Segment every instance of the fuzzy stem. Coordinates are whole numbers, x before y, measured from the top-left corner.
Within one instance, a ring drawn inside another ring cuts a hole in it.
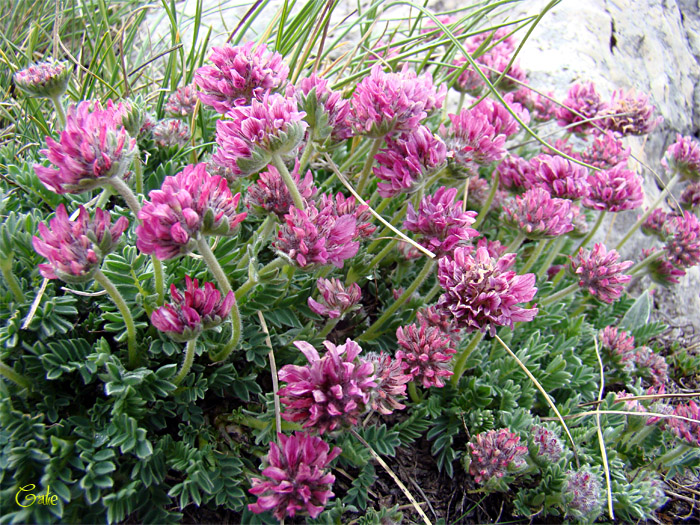
[[[540,301],[540,306],[546,306],[554,303],[564,298],[574,292],[578,290],[580,287],[578,283],[573,283],[565,288],[545,298]]]
[[[12,254],[10,254],[8,258],[1,261],[0,264],[0,270],[5,280],[15,299],[19,303],[25,303],[25,296],[19,282],[14,274],[12,270]]]
[[[125,323],[127,330],[128,360],[130,368],[136,368],[138,361],[138,356],[136,342],[136,333],[134,321],[128,306],[123,297],[111,280],[98,268],[94,276],[95,280],[106,290],[119,310]]]
[[[273,153],[271,157],[272,162],[277,169],[281,177],[290,193],[295,206],[296,207],[301,210],[305,210],[305,205],[304,200],[300,193],[296,184],[279,154]]]
[[[465,370],[466,363],[467,359],[483,338],[483,332],[479,331],[472,338],[468,346],[460,354],[455,363],[453,370],[453,375],[451,379],[452,385],[456,387],[458,385],[459,381]]]
[[[641,261],[632,266],[628,271],[628,275],[633,275],[637,273],[659,258],[664,255],[664,251],[660,250],[655,252],[654,252]]]
[[[515,253],[521,245],[526,238],[526,237],[522,232],[518,232],[516,236],[506,249],[504,253]]]
[[[164,279],[162,263],[155,255],[151,255],[151,259],[154,272],[154,278],[155,288],[157,295],[157,305],[162,306],[164,302]]]
[[[143,173],[140,156],[140,151],[137,145],[135,149],[134,162],[135,188],[137,194],[143,194]]]
[[[537,273],[537,278],[542,279],[556,257],[558,256],[562,246],[565,241],[565,236],[561,235],[549,245],[549,252],[545,260]]]
[[[61,129],[65,129],[67,121],[66,119],[66,115],[61,98],[63,97],[60,95],[54,97],[50,97],[56,111],[57,119],[60,125]]]
[[[573,251],[572,254],[573,255],[577,254],[581,248],[584,248],[588,244],[600,227],[604,219],[607,214],[606,210],[602,210],[599,214],[597,219],[592,229]]]
[[[694,448],[684,443],[682,443],[659,457],[654,462],[654,464],[661,465],[666,465],[670,462],[680,457]]]
[[[665,188],[654,202],[630,229],[616,247],[618,253],[622,247],[642,224],[652,212],[663,200],[670,192],[675,185],[680,179],[680,174],[676,173],[667,184]]]
[[[314,144],[310,136],[309,140],[304,148],[299,164],[299,170],[300,176],[308,164],[314,150]]]
[[[113,177],[109,179],[109,183],[124,199],[135,217],[137,217],[141,207],[135,195],[129,186],[119,177]]]
[[[378,151],[383,141],[383,137],[373,139],[372,145],[368,154],[364,165],[359,177],[359,181],[356,189],[357,193],[361,195],[366,185],[369,178],[369,174],[374,162],[374,158]]]
[[[17,372],[11,367],[0,361],[0,375],[13,382],[19,386],[26,389],[31,390],[31,381],[27,378],[21,374]]]
[[[412,381],[408,383],[408,390],[409,396],[412,401],[417,404],[421,402],[423,400],[422,399],[419,393],[418,393],[415,381]]]
[[[527,260],[525,264],[520,271],[521,274],[525,274],[534,264],[539,258],[542,252],[547,245],[551,244],[548,239],[541,239]]]
[[[244,248],[260,239],[264,243],[274,228],[276,222],[273,215],[268,215],[255,232],[245,244]],[[236,271],[247,265],[250,259],[248,253],[246,251],[239,262],[236,266]]]
[[[265,335],[265,342],[269,349],[269,356],[271,376],[273,387],[273,397],[275,413],[276,429],[276,435],[279,436],[282,432],[281,411],[280,400],[278,392],[279,391],[278,374],[274,352],[266,322],[264,316],[260,310],[257,313],[262,328]]]
[[[374,339],[376,333],[381,327],[411,296],[422,284],[435,267],[436,261],[432,259],[428,259],[421,271],[414,281],[394,303],[370,326],[366,332],[356,339],[366,341]]]
[[[95,204],[95,208],[103,208],[109,199],[113,195],[113,191],[111,186],[105,186],[102,190],[101,194],[99,195],[98,199]]]
[[[474,224],[472,225],[474,229],[478,229],[485,219],[489,212],[497,191],[499,183],[499,171],[494,171],[491,182],[491,187],[487,199],[482,206],[478,216]]]
[[[180,369],[175,377],[174,377],[172,382],[177,385],[182,381],[189,372],[194,360],[197,337],[187,342],[184,359]]]
[[[278,257],[262,268],[258,273],[258,277],[264,277],[271,272],[288,263],[285,259]],[[235,291],[237,301],[252,289],[259,281],[256,279],[249,279]]]
[[[333,330],[340,320],[340,317],[336,317],[338,318],[329,319],[324,326],[322,330],[318,334],[318,338],[325,339],[328,334]]]

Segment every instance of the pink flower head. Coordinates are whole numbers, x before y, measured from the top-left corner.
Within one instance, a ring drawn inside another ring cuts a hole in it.
[[[503,205],[506,222],[515,227],[529,239],[537,240],[545,238],[550,238],[562,235],[573,230],[573,214],[571,208],[571,200],[552,198],[548,191],[541,187],[537,187],[527,191],[524,195],[515,197]]]
[[[540,425],[535,425],[531,428],[530,433],[534,449],[534,453],[536,457],[544,459],[549,462],[555,463],[563,456],[564,447],[556,434],[550,430]]]
[[[601,506],[601,484],[597,477],[591,472],[587,470],[582,470],[577,472],[573,471],[567,472],[567,486],[565,493],[569,508],[579,515],[584,516],[598,512]]]
[[[371,399],[371,405],[372,409],[384,415],[389,415],[395,410],[402,410],[406,407],[397,400],[401,397],[406,395],[406,384],[412,380],[412,376],[402,372],[403,364],[400,359],[394,359],[390,355],[382,353],[369,353],[366,359],[373,364],[376,377],[375,381],[378,385]]]
[[[468,445],[470,456],[469,474],[473,476],[477,483],[485,483],[494,478],[501,478],[511,470],[516,470],[525,466],[525,457],[528,451],[527,447],[520,444],[520,437],[506,428],[492,430],[478,434],[472,438]]]
[[[219,147],[214,155],[214,161],[244,176],[258,172],[270,163],[273,153],[281,155],[289,153],[297,147],[303,138],[308,123],[302,120],[306,113],[298,111],[296,98],[287,98],[279,94],[264,94],[261,100],[254,99],[250,106],[237,106],[227,113],[230,120],[218,120],[216,124],[217,129],[216,140]]]
[[[339,268],[343,267],[343,261],[354,256],[359,248],[359,242],[353,241],[356,230],[356,219],[351,215],[336,216],[331,206],[323,207],[320,211],[310,202],[304,211],[294,207],[284,216],[285,223],[281,225],[274,247],[304,269],[331,263]]]
[[[653,118],[655,107],[649,104],[649,97],[644,94],[635,95],[634,89],[627,93],[621,89],[614,92],[610,104],[601,114],[608,116],[600,124],[607,129],[625,135],[646,135],[652,131],[663,121],[663,117]]]
[[[526,175],[529,186],[541,186],[548,190],[553,197],[564,198],[574,200],[587,196],[589,189],[587,180],[588,170],[582,166],[560,156],[552,156],[545,154],[540,154],[531,160],[533,171]]]
[[[672,218],[665,224],[664,229],[666,240],[665,249],[668,261],[680,268],[688,269],[696,265],[700,264],[700,222],[695,214],[686,210],[682,216],[676,216]]]
[[[676,171],[681,174],[684,178],[694,181],[700,181],[700,144],[690,136],[684,137],[677,133],[676,138],[676,142],[667,149],[662,165],[667,169]]]
[[[166,119],[155,124],[152,130],[153,138],[156,145],[161,148],[167,149],[172,147],[181,148],[185,147],[190,140],[191,136],[189,126],[181,120],[175,119]]]
[[[358,84],[353,95],[349,119],[356,133],[376,138],[380,138],[393,133],[414,130],[431,111],[442,108],[447,88],[442,84],[439,89],[435,86],[429,73],[420,76],[405,67],[400,73],[385,73],[378,63],[371,68],[371,73]]]
[[[256,183],[249,186],[244,201],[247,207],[262,214],[273,213],[281,220],[289,211],[290,206],[294,205],[293,200],[286,185],[282,179],[276,167],[270,163],[265,172],[261,172]],[[319,191],[314,185],[313,174],[309,169],[302,180],[299,173],[299,161],[295,160],[295,168],[290,174],[303,199],[309,200]]]
[[[414,324],[398,328],[396,334],[401,350],[396,352],[396,358],[402,361],[403,372],[411,376],[411,380],[418,382],[427,389],[433,386],[440,388],[444,386],[443,378],[452,376],[451,365],[451,357],[457,352],[453,347],[453,340],[438,328],[422,322],[420,325]]]
[[[484,237],[480,237],[477,242],[476,245],[477,248],[485,248],[490,256],[497,259],[501,257],[507,250],[507,246],[502,245],[500,241],[491,241]]]
[[[419,125],[417,129],[404,133],[397,138],[386,137],[386,148],[382,149],[374,158],[378,164],[374,169],[374,173],[382,182],[378,182],[378,192],[380,196],[387,198],[395,196],[401,193],[413,193],[421,188],[425,180],[445,165],[447,152],[444,142],[423,125]]]
[[[359,357],[362,350],[359,345],[348,338],[345,344],[338,346],[328,341],[323,342],[328,352],[321,358],[316,349],[307,342],[295,341],[295,346],[302,352],[309,362],[307,366],[285,365],[279,372],[279,379],[288,384],[279,391],[281,401],[286,407],[282,416],[286,421],[303,422],[303,429],[311,428],[321,434],[341,427],[355,425],[368,408],[373,391],[377,388],[373,363]]]
[[[469,226],[476,221],[476,213],[472,211],[462,211],[462,201],[455,202],[458,189],[441,187],[432,195],[428,195],[421,200],[418,211],[409,203],[404,226],[407,230],[421,235],[420,243],[438,255],[442,255],[448,253],[458,246],[468,243],[471,238],[478,237],[479,233]]]
[[[630,148],[625,148],[621,140],[612,131],[604,131],[606,132],[596,134],[591,145],[581,153],[581,160],[590,165],[603,169],[608,169],[620,165],[626,165],[630,154]]]
[[[200,90],[199,97],[202,103],[212,107],[219,113],[225,114],[236,106],[249,105],[253,99],[260,99],[268,92],[279,88],[286,82],[289,70],[279,53],[270,53],[264,45],[257,46],[252,41],[240,46],[227,46],[220,48],[213,48],[210,59],[215,65],[200,67],[195,73],[195,81]]]
[[[597,210],[615,212],[635,209],[641,207],[644,197],[641,178],[634,172],[619,165],[609,169],[597,171],[588,176],[589,192],[582,202],[583,206]]]
[[[186,287],[182,292],[176,288],[174,284],[170,288],[172,302],[158,308],[151,314],[151,322],[159,330],[165,333],[178,342],[188,341],[198,336],[202,330],[216,327],[227,319],[235,302],[235,294],[230,290],[222,300],[220,292],[213,283],[205,282],[201,288],[197,279],[192,280],[188,275],[185,275]]]
[[[631,369],[633,365],[635,344],[633,336],[624,331],[620,331],[617,327],[608,326],[599,332],[599,338],[604,355],[616,366],[623,369]]]
[[[225,180],[220,177],[213,177],[207,173],[205,163],[190,165],[175,176],[166,177],[160,190],[151,191],[138,216],[142,223],[136,229],[138,248],[145,253],[152,254],[163,260],[187,253],[192,250],[199,235],[233,235],[237,230],[237,226],[246,218],[247,213],[236,213],[240,194],[232,195]]]
[[[574,124],[581,123],[570,128],[574,133],[585,133],[593,129],[592,122],[583,122],[586,120],[594,118],[600,114],[607,106],[601,99],[596,91],[593,82],[585,84],[575,84],[569,90],[567,96],[563,102],[563,106],[557,108],[555,112],[556,117],[560,126],[568,127]]]
[[[49,58],[48,60],[34,64],[26,68],[15,73],[14,78],[15,85],[19,88],[27,95],[31,97],[45,98],[54,98],[59,97],[65,93],[70,76],[70,69],[66,61],[59,61]]]
[[[530,322],[538,312],[537,308],[523,308],[517,305],[532,300],[537,290],[534,286],[535,274],[519,275],[512,269],[515,263],[516,253],[509,253],[499,258],[492,257],[483,245],[472,255],[470,247],[457,247],[452,254],[440,259],[438,263],[438,279],[445,292],[438,301],[438,307],[451,313],[459,324],[469,332],[477,330],[495,335],[497,326],[509,326],[512,330],[514,322]]]
[[[550,91],[545,96],[538,94],[534,94],[532,97],[532,102],[531,115],[533,119],[541,122],[545,122],[556,118],[556,106],[552,99],[553,95]]]
[[[355,233],[352,240],[358,240],[369,237],[375,232],[377,227],[372,224],[373,218],[368,205],[359,205],[354,196],[346,197],[339,191],[334,197],[330,194],[322,194],[320,200],[320,207],[325,208],[329,207],[336,217],[349,216],[353,217],[356,221]]]
[[[333,278],[329,280],[324,278],[317,279],[317,288],[321,295],[322,303],[316,301],[310,297],[308,299],[308,305],[311,310],[319,315],[333,319],[338,318],[344,315],[355,308],[361,300],[361,289],[357,283],[353,283],[346,289],[340,280]]]
[[[666,427],[680,438],[683,439],[692,446],[700,447],[700,406],[691,400],[688,404],[677,405],[673,411],[673,415],[690,419],[693,421],[688,421],[675,418],[666,418]]]
[[[257,514],[271,510],[278,520],[282,521],[287,517],[294,517],[300,514],[306,514],[315,519],[323,510],[328,500],[334,496],[331,490],[335,477],[328,472],[329,463],[341,453],[341,448],[335,447],[331,452],[329,445],[320,438],[296,431],[292,436],[278,435],[280,446],[270,441],[270,451],[266,459],[267,466],[261,473],[266,479],[253,477],[250,493],[258,497],[257,503],[247,505],[250,511]]]
[[[136,140],[130,137],[121,123],[121,105],[115,107],[110,101],[104,110],[98,101],[84,101],[76,105],[71,105],[67,110],[66,128],[61,134],[59,143],[50,137],[45,137],[48,148],[40,151],[56,168],[51,168],[38,165],[34,166],[35,171],[43,184],[50,190],[60,194],[69,193],[81,193],[102,185],[111,177],[119,178],[123,177],[131,162],[136,150]]]
[[[416,317],[418,325],[422,326],[424,325],[436,327],[445,335],[451,339],[455,346],[461,338],[461,330],[454,320],[450,313],[440,309],[436,305],[426,307],[422,308],[417,311]]]
[[[56,210],[55,217],[49,221],[49,228],[43,223],[39,223],[38,228],[41,239],[37,236],[32,238],[33,247],[38,254],[48,259],[48,264],[39,264],[39,270],[42,276],[48,279],[59,279],[70,284],[81,283],[90,280],[105,256],[114,250],[122,233],[127,229],[129,223],[125,217],[120,217],[112,226],[109,212],[96,207],[93,221],[83,206],[79,206],[79,212],[75,221],[70,220],[64,205],[60,204]]]
[[[577,257],[570,257],[572,270],[579,279],[579,286],[587,290],[594,296],[603,302],[610,303],[615,301],[621,296],[625,284],[631,280],[631,276],[622,273],[632,265],[633,261],[618,262],[619,255],[616,250],[608,251],[604,245],[596,243],[591,251],[581,248]]]
[[[469,180],[467,203],[467,208],[474,210],[481,210],[486,203],[490,195],[491,185],[489,181],[481,177],[476,177]],[[499,188],[497,188],[490,205],[488,211],[493,211],[500,210],[503,204],[509,197],[509,193]]]
[[[196,89],[194,84],[190,84],[179,88],[173,93],[169,97],[165,107],[165,112],[171,116],[177,118],[179,118],[191,116],[194,112],[198,97]]]
[[[463,108],[459,115],[449,114],[452,125],[448,130],[442,126],[440,131],[445,140],[447,148],[448,167],[454,176],[465,178],[477,175],[479,166],[489,164],[505,157],[506,151],[504,146],[506,138],[504,134],[499,134],[489,118],[479,111]]]
[[[656,283],[666,286],[673,284],[679,284],[678,277],[682,277],[687,273],[682,269],[678,268],[669,261],[666,254],[650,262],[646,268],[648,276]],[[640,260],[642,261],[657,251],[655,247],[650,249],[642,249],[642,253]]]
[[[682,207],[687,210],[700,210],[700,182],[696,182],[688,185],[683,191],[680,196],[679,200]]]
[[[348,119],[350,108],[350,101],[341,98],[341,93],[331,90],[328,86],[328,81],[314,74],[310,77],[306,77],[299,80],[297,94],[299,98],[301,107],[306,113],[305,119],[308,123],[313,139],[322,143],[329,137],[336,143],[352,137],[352,130]]]
[[[641,346],[635,353],[633,359],[637,369],[643,377],[648,378],[654,386],[665,385],[668,381],[668,365],[665,359],[662,355],[656,353],[650,348],[646,346]]]
[[[471,110],[473,115],[483,115],[493,127],[497,135],[503,134],[508,138],[519,131],[519,125],[507,109],[501,103],[488,99],[484,99]],[[522,121],[529,122],[529,113],[519,103],[514,103],[511,96],[506,95],[506,101],[516,113],[519,113]]]
[[[517,191],[528,186],[528,178],[532,179],[532,174],[533,168],[530,162],[516,155],[508,154],[501,162],[497,168],[499,176],[499,183],[503,188]]]
[[[647,235],[652,235],[661,238],[663,237],[664,227],[669,218],[673,216],[672,214],[668,214],[660,208],[655,208],[648,216],[643,223],[641,227],[642,232]]]

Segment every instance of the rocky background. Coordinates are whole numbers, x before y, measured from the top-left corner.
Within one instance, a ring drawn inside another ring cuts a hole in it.
[[[664,151],[675,139],[676,133],[700,136],[700,0],[562,0],[541,21],[520,53],[519,59],[533,87],[552,92],[561,101],[572,83],[592,81],[605,100],[617,89],[632,89],[649,94],[664,122],[648,137],[627,139],[637,162],[637,169],[644,175],[647,203],[654,201],[667,177],[660,164]],[[688,271],[679,284],[668,290],[658,290],[655,294],[658,313],[666,322],[679,328],[683,334],[692,338],[700,332],[700,268],[696,267]],[[250,6],[249,2],[234,3],[226,0],[204,0],[203,30],[212,26],[211,45],[221,45]],[[612,248],[636,219],[638,212],[622,212],[610,228],[610,214],[594,239]],[[171,38],[163,10],[159,8],[148,19],[145,37],[153,42]],[[549,2],[545,0],[528,0],[514,5],[506,17],[512,20],[540,12]],[[623,247],[623,259],[636,259],[642,247],[648,247],[649,239],[639,234]],[[274,0],[264,9],[270,16],[261,16],[251,28],[252,33],[261,33],[281,2]],[[436,12],[459,8],[465,4],[460,0],[429,1],[428,7]],[[344,0],[334,14],[338,22],[355,10],[356,1]],[[195,0],[187,0],[177,5],[185,20],[195,15]],[[188,50],[191,24],[184,24],[182,38]],[[673,192],[677,197],[684,184],[679,184]],[[409,16],[408,8],[402,8],[400,15]]]

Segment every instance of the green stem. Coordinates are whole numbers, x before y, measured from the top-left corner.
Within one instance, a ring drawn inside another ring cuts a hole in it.
[[[545,298],[540,301],[540,306],[546,306],[554,303],[564,298],[574,292],[578,290],[580,287],[578,283],[573,283],[565,288]]]
[[[281,177],[290,193],[295,206],[296,207],[301,210],[305,210],[305,203],[303,198],[300,193],[296,184],[279,154],[273,153],[271,157],[272,162],[277,169]]]
[[[384,198],[380,204],[376,207],[374,209],[377,214],[381,214],[381,213],[392,201],[392,199],[388,198]]]
[[[65,129],[67,121],[66,119],[66,115],[61,98],[63,97],[60,95],[50,98],[53,104],[56,111],[57,118],[60,125],[61,129]]]
[[[545,260],[537,273],[537,277],[541,280],[544,276],[554,260],[559,254],[562,246],[565,241],[565,236],[560,234],[550,245],[549,252]]]
[[[516,236],[506,249],[504,253],[515,253],[521,245],[526,238],[525,234],[518,232]]]
[[[134,321],[128,306],[123,297],[116,287],[106,275],[98,268],[94,276],[95,280],[106,290],[121,313],[127,329],[128,361],[130,367],[135,368],[138,363],[138,357],[136,342],[136,333]]]
[[[398,243],[398,239],[396,238],[390,240],[387,244],[380,252],[375,255],[368,265],[368,268],[373,268],[386,257],[389,253],[395,249],[395,247]]]
[[[141,161],[140,156],[140,152],[138,146],[135,148],[134,163],[135,189],[137,194],[143,195],[143,173]]]
[[[180,369],[175,377],[174,377],[172,382],[178,386],[189,372],[194,360],[197,337],[187,342],[184,359]]]
[[[546,245],[550,244],[550,240],[546,239],[541,239],[527,260],[525,264],[522,269],[520,269],[519,273],[523,274],[527,273],[529,269],[533,266],[540,256]]]
[[[280,257],[278,257],[262,268],[258,273],[258,277],[265,277],[271,273],[274,270],[287,264],[286,260]],[[236,299],[238,301],[254,287],[259,281],[259,279],[250,278],[235,291]]]
[[[135,217],[137,217],[141,207],[135,195],[129,186],[119,177],[113,177],[109,179],[109,183],[124,199]]]
[[[483,338],[483,332],[479,331],[472,338],[469,344],[462,352],[457,359],[454,366],[453,371],[454,372],[451,381],[452,385],[456,387],[458,385],[459,381],[465,370],[467,359]]]
[[[155,255],[151,255],[151,260],[153,268],[154,274],[154,278],[155,290],[157,294],[157,303],[160,307],[164,302],[164,277],[162,263]]]
[[[8,258],[3,260],[0,263],[0,270],[15,299],[19,303],[25,303],[25,296],[19,282],[14,274],[12,270],[12,254],[9,254]]]
[[[328,334],[333,330],[340,320],[340,317],[332,319],[329,319],[324,326],[324,327],[318,335],[319,338],[325,339]]]
[[[243,248],[245,248],[251,244],[261,239],[261,245],[265,242],[275,226],[276,222],[272,215],[268,215],[255,232],[246,242]],[[243,267],[247,265],[250,259],[247,249],[242,258],[236,266],[236,270],[242,269]]]
[[[670,192],[675,185],[680,179],[680,174],[676,173],[667,184],[665,188],[654,202],[630,229],[616,247],[618,253],[622,247],[643,223],[652,212],[663,200]]]
[[[95,208],[103,208],[113,193],[112,186],[105,186],[102,191],[95,204]]]
[[[235,423],[259,430],[264,430],[268,428],[269,423],[255,417],[242,414],[233,413],[229,416],[231,421]],[[301,430],[302,428],[300,424],[294,423],[282,419],[281,424],[282,429],[286,431],[292,431]]]
[[[422,399],[419,393],[418,393],[415,381],[411,381],[408,385],[408,391],[410,399],[415,403],[419,404],[422,400]]]
[[[366,141],[359,145],[355,150],[343,163],[343,164],[339,166],[338,171],[342,173],[346,172],[353,163],[365,153],[369,149],[369,145],[372,141]],[[335,177],[334,173],[331,173],[319,187],[319,193],[326,191],[332,182]]]
[[[675,460],[694,448],[686,444],[682,443],[676,447],[657,458],[654,464],[661,465],[668,465],[671,461]]]
[[[474,224],[472,225],[474,229],[478,229],[485,219],[489,212],[495,196],[498,189],[499,181],[499,172],[494,170],[492,177],[491,183],[491,187],[487,199],[484,203]]]
[[[665,251],[659,250],[654,252],[641,261],[632,266],[628,271],[628,275],[633,275],[637,273],[653,262],[659,258],[663,255]]]
[[[578,245],[575,249],[571,254],[575,255],[583,248],[588,244],[600,227],[607,213],[604,209],[599,214],[597,219],[592,229]]]
[[[380,147],[384,139],[382,138],[374,138],[372,145],[365,161],[365,163],[359,177],[359,181],[356,190],[359,195],[361,196],[369,179],[369,174],[374,163],[374,158]]]
[[[225,361],[237,346],[240,340],[241,328],[242,324],[238,308],[234,308],[231,313],[232,317],[232,331],[230,340],[220,351],[214,354],[208,353],[212,362],[218,362]],[[233,326],[237,326],[240,328],[236,331],[234,331]]]
[[[367,251],[369,253],[373,253],[382,242],[386,236],[394,233],[390,228],[386,227],[376,236],[374,241],[368,246]],[[398,210],[390,222],[391,226],[396,226],[401,220],[405,214],[408,208],[408,199],[404,204],[400,210]]]
[[[31,390],[31,386],[32,384],[30,380],[21,374],[17,373],[13,368],[0,361],[0,375],[13,382],[19,386],[26,389]]]
[[[312,154],[314,150],[314,146],[313,141],[311,136],[305,147],[300,160],[299,165],[299,172],[301,177],[308,164]]]
[[[423,268],[414,281],[394,303],[370,326],[366,332],[357,338],[357,340],[366,341],[374,339],[376,333],[381,327],[411,296],[422,284],[432,271],[437,263],[434,259],[428,259]]]

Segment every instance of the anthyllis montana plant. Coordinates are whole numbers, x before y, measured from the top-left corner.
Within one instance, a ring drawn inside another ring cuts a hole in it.
[[[164,78],[144,77],[110,33],[104,63],[114,65],[112,83],[93,79],[100,52],[77,61],[65,46],[53,45],[55,56],[36,63],[40,34],[34,34],[29,54],[10,64],[17,102],[1,119],[16,137],[0,151],[2,174],[0,380],[0,522],[196,522],[198,506],[207,508],[203,520],[271,523],[302,519],[315,523],[385,523],[409,514],[414,521],[487,519],[477,504],[487,498],[515,517],[593,522],[597,519],[648,520],[667,500],[668,483],[700,466],[700,407],[674,388],[684,368],[665,358],[664,324],[650,321],[655,286],[671,286],[700,261],[700,144],[680,135],[664,156],[665,188],[652,203],[644,195],[642,179],[654,175],[634,161],[626,137],[647,134],[662,124],[646,94],[618,90],[608,99],[585,81],[556,96],[533,89],[516,58],[520,39],[539,18],[492,23],[491,15],[505,15],[501,1],[437,15],[414,5],[412,15],[379,35],[380,1],[336,26],[330,23],[333,3],[310,2],[295,16],[284,5],[262,38],[246,41],[244,27],[218,48],[195,43],[188,58],[175,36]],[[408,454],[432,453],[434,470],[472,504],[457,515],[438,515],[425,494],[392,459],[400,448]],[[594,241],[605,215],[638,216],[616,245]],[[643,253],[631,251],[627,243],[639,230],[650,237]],[[376,478],[401,489],[379,499]],[[684,186],[670,208],[664,204],[676,184]],[[248,15],[260,15],[260,1]]]

